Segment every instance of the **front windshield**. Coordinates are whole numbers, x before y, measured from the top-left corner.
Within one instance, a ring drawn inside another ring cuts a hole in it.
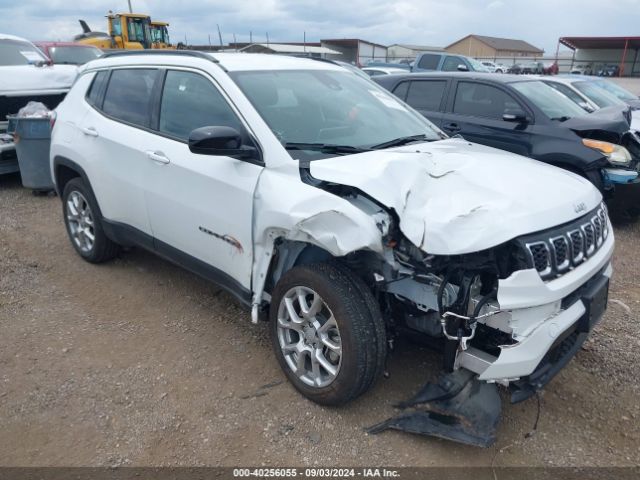
[[[602,88],[613,94],[618,98],[624,101],[631,100],[637,100],[638,97],[627,90],[621,87],[613,82],[605,80],[597,80],[592,82],[593,83]]]
[[[11,40],[0,40],[0,66],[11,66],[26,65],[46,62],[47,60],[41,52],[36,47],[29,43],[23,41]]]
[[[487,67],[480,62],[472,58],[468,58],[469,63],[472,65],[474,71],[483,72],[488,72],[490,71]]]
[[[95,59],[100,57],[102,53],[99,49],[91,47],[59,46],[49,48],[49,53],[54,64],[66,64],[81,65]]]
[[[627,105],[623,101],[619,99],[614,95],[608,92],[602,88],[589,81],[582,81],[578,82],[573,82],[573,86],[591,100],[599,107],[602,108],[613,106]]]
[[[544,113],[549,119],[562,121],[587,114],[587,112],[560,92],[540,80],[511,83],[512,87],[526,97]]]
[[[151,38],[152,42],[157,43],[162,43],[169,44],[168,30],[166,26],[158,25],[151,25]]]
[[[232,77],[283,145],[297,158],[301,155],[305,158],[325,158],[327,153],[334,154],[339,152],[323,152],[323,156],[310,152],[319,146],[341,147],[341,153],[357,153],[344,151],[378,147],[382,144],[412,137],[427,141],[445,138],[444,134],[419,114],[374,83],[344,70],[314,69],[305,70],[250,71],[232,72]]]

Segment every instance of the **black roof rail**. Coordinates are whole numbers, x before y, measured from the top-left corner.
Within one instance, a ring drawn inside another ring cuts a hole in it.
[[[341,65],[337,62],[331,59],[324,58],[318,57],[305,57],[307,58],[318,61],[326,63],[328,63],[340,66]]]
[[[193,50],[180,50],[158,49],[146,49],[142,50],[133,50],[107,51],[100,57],[101,59],[106,58],[120,56],[156,55],[174,55],[187,56],[201,58],[211,61],[214,63],[220,63],[219,60],[211,55],[201,51]]]

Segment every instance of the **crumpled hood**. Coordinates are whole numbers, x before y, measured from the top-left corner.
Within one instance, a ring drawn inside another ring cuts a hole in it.
[[[600,109],[594,112],[569,119],[560,124],[576,132],[580,135],[580,132],[597,131],[604,131],[614,133],[620,137],[629,130],[629,123],[625,114],[629,107],[625,106],[613,106]]]
[[[22,65],[18,66],[6,66],[0,67],[0,95],[10,95],[52,90],[68,90],[71,86],[77,77],[78,71],[77,67],[72,65],[64,65],[44,66],[40,67],[32,65]]]
[[[595,208],[602,200],[601,194],[590,182],[575,174],[540,162],[499,150],[470,143],[460,138],[314,161],[310,165],[310,174],[318,179],[356,187],[387,207],[396,211],[400,221],[399,228],[410,241],[427,253],[447,255],[470,253],[493,247],[521,235],[543,230],[572,220]]]

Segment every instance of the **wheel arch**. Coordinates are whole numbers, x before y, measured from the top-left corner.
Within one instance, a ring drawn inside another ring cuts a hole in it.
[[[274,243],[273,254],[267,272],[265,284],[265,291],[272,292],[279,279],[288,271],[297,266],[302,265],[321,262],[336,258],[328,251],[317,245],[307,242],[292,240],[287,239],[283,237],[278,237]]]
[[[75,162],[63,156],[56,156],[53,160],[53,178],[57,194],[61,198],[67,183],[73,178],[80,177],[92,191],[91,184],[86,173],[83,168]]]

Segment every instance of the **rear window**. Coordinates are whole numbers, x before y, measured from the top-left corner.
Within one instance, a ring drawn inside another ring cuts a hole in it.
[[[37,63],[46,62],[47,60],[43,54],[34,46],[28,42],[13,40],[0,40],[0,66],[13,66],[34,64]]]
[[[442,99],[446,86],[446,80],[430,81],[412,81],[411,83],[406,100],[409,105],[419,110],[439,111]]]
[[[437,70],[440,58],[440,55],[434,54],[425,54],[420,57],[420,59],[418,64],[418,68],[422,69],[433,70]]]
[[[150,113],[152,92],[157,73],[156,69],[119,69],[113,70],[107,88],[104,100],[103,109],[104,113],[119,120],[136,125],[150,127]]]
[[[99,49],[91,47],[59,46],[49,47],[49,54],[54,64],[65,64],[80,65],[100,57],[102,53]]]

